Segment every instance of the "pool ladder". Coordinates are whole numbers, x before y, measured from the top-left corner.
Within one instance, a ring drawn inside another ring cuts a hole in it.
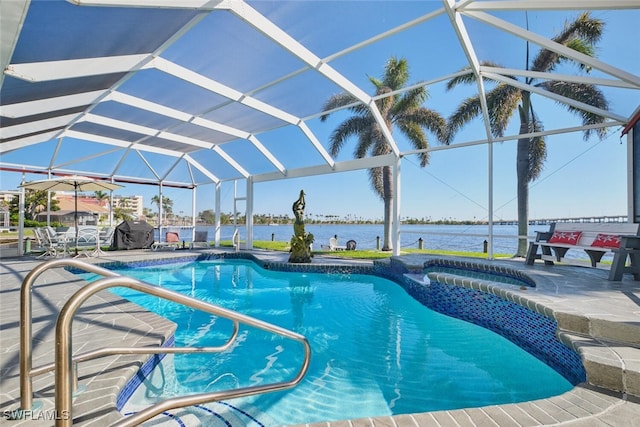
[[[298,373],[290,380],[271,384],[184,396],[167,399],[119,421],[114,426],[135,426],[168,410],[216,401],[253,395],[287,389],[297,385],[303,378],[309,366],[311,351],[309,343],[304,336],[277,326],[170,290],[154,286],[128,277],[122,276],[104,268],[74,259],[56,259],[38,265],[24,279],[21,289],[20,336],[20,393],[21,407],[18,412],[32,411],[34,406],[32,377],[54,370],[55,379],[55,413],[65,415],[57,417],[55,427],[69,427],[73,424],[72,403],[72,394],[77,385],[77,374],[72,367],[81,362],[105,356],[120,354],[147,354],[221,352],[231,347],[237,336],[240,323],[267,331],[301,343],[304,349],[304,359]],[[231,320],[233,324],[233,332],[225,344],[215,347],[108,347],[79,354],[72,356],[72,321],[76,312],[89,297],[100,291],[115,287],[125,287],[178,303]],[[56,323],[55,338],[55,363],[32,368],[32,287],[37,277],[47,270],[55,267],[71,267],[104,277],[86,285],[73,294],[61,309]]]

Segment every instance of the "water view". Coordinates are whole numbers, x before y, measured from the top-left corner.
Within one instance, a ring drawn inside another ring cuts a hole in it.
[[[484,241],[488,239],[489,230],[487,225],[450,225],[418,224],[418,225],[401,225],[401,247],[417,249],[421,238],[424,249],[447,250],[477,252],[483,252]],[[337,234],[339,244],[343,245],[350,240],[356,241],[358,249],[376,249],[378,236],[382,246],[383,232],[383,224],[306,224],[306,231],[315,235],[314,249],[319,250],[321,245],[328,245],[330,238]],[[493,253],[498,254],[514,254],[517,246],[517,225],[496,225],[493,230],[494,240]],[[289,241],[293,232],[292,225],[288,224],[280,225],[254,225],[254,240],[262,240]],[[221,240],[231,240],[235,228],[229,224],[222,227]],[[535,236],[534,231],[545,231],[550,228],[546,225],[530,226],[529,234]],[[209,240],[213,240],[215,227],[211,226],[196,226],[198,230],[207,230],[209,234]],[[246,235],[243,225],[238,227],[241,239],[245,239]],[[190,239],[190,230],[181,230],[181,237]],[[575,256],[581,256],[580,251],[576,251]]]

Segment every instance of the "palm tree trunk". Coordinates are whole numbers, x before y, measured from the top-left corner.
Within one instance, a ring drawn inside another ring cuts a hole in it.
[[[518,140],[517,149],[517,204],[518,226],[518,236],[528,236],[528,224],[529,220],[528,216],[529,200],[528,194],[529,148],[529,138],[522,138]],[[516,256],[525,256],[527,251],[527,241],[526,237],[520,237],[518,241]],[[522,127],[526,127],[526,123],[520,126],[522,134]]]
[[[383,193],[384,209],[384,237],[382,251],[389,251],[393,250],[393,246],[391,238],[391,230],[392,210],[394,194],[392,184],[392,169],[388,166],[383,166],[383,187],[384,195]]]

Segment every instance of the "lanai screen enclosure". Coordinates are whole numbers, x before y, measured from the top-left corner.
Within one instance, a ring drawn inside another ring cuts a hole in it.
[[[109,0],[42,1],[2,0],[0,101],[1,113],[0,171],[52,176],[78,174],[114,182],[158,185],[191,189],[197,190],[219,201],[219,189],[222,182],[240,180],[246,182],[247,245],[251,246],[254,185],[262,182],[386,166],[394,169],[393,249],[399,251],[401,159],[413,153],[397,134],[383,131],[392,153],[363,159],[337,158],[329,154],[326,127],[321,131],[320,118],[324,101],[334,93],[350,93],[386,129],[368,80],[391,56],[406,57],[412,67],[412,80],[436,93],[447,81],[466,72],[528,91],[537,97],[602,116],[605,122],[594,127],[623,128],[637,118],[639,53],[634,26],[608,25],[607,35],[627,42],[591,58],[547,38],[558,29],[529,25],[528,14],[541,13],[557,26],[586,9],[606,20],[625,16],[627,23],[640,23],[640,5],[636,0],[372,1]],[[454,140],[449,146],[432,145],[431,150],[454,149],[481,144],[487,146],[489,220],[492,224],[492,144],[518,140],[517,130],[499,139],[491,136],[484,81],[480,79],[467,93],[447,93],[457,105],[468,96],[479,95],[483,101],[478,135]],[[517,45],[521,52],[528,43],[534,49],[548,49],[584,65],[589,74],[559,69],[547,74],[528,71],[522,54],[511,61],[506,53]],[[611,101],[607,111],[523,82],[526,78],[590,83],[601,89]],[[583,131],[578,117],[562,126],[533,132],[533,136]],[[483,59],[501,61],[504,68],[481,65]],[[621,64],[623,56],[636,57],[635,67]],[[436,107],[442,99],[433,99],[428,104]],[[631,142],[633,127],[626,132]]]

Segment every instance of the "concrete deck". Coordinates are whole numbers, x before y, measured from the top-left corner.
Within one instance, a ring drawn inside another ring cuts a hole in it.
[[[584,426],[640,426],[640,283],[626,277],[620,282],[608,282],[606,271],[589,268],[539,265],[525,266],[523,259],[494,262],[526,271],[537,282],[537,288],[525,290],[519,300],[540,312],[549,311],[558,321],[561,339],[580,353],[587,371],[587,382],[562,395],[530,402],[468,409],[316,424],[326,426],[509,426],[569,425]],[[20,407],[19,366],[19,340],[20,286],[24,278],[41,260],[24,257],[2,259],[0,263],[0,407],[2,414],[0,425],[23,426],[47,426],[55,424],[51,417],[66,415],[54,413],[53,374],[48,373],[34,378],[34,399],[41,407],[39,412],[28,413],[24,420],[8,420],[9,413]],[[158,345],[173,333],[174,324],[104,291],[90,298],[74,322],[74,351],[84,351],[109,345],[126,346]],[[115,397],[141,365],[142,356],[113,356],[79,364],[79,381],[83,391],[74,400],[74,425],[105,426],[121,418],[115,409]],[[34,367],[53,362],[55,322],[59,311],[70,295],[86,283],[63,269],[58,268],[46,271],[36,282],[32,293],[33,307],[33,353]],[[91,258],[87,262],[127,261],[184,256],[192,252],[119,251],[107,253],[99,259]],[[395,258],[391,261],[418,271],[426,256],[412,255]],[[254,255],[266,261],[285,262],[287,254],[255,250]],[[315,257],[313,263],[345,265],[353,262],[337,258]]]

